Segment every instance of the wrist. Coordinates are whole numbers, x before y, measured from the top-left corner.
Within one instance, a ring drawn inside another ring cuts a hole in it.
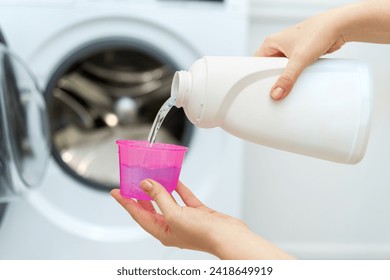
[[[333,10],[334,16],[334,20],[337,31],[345,42],[361,42],[384,43],[389,43],[390,32],[388,28],[390,24],[390,0],[377,0],[375,1],[362,1],[344,6],[340,8]]]
[[[238,232],[230,232],[226,238],[216,238],[213,243],[213,248],[211,253],[219,258],[223,260],[244,260],[277,259],[294,259],[289,255],[283,251],[254,233],[247,228],[243,229]]]

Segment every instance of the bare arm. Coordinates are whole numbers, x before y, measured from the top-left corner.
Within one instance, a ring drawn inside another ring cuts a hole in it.
[[[342,7],[333,11],[335,20],[339,30],[340,35],[344,37],[344,42],[363,42],[390,44],[390,0],[369,0]]]
[[[276,100],[281,99],[288,95],[299,76],[304,69],[324,54],[331,53],[339,49],[347,42],[357,41],[361,42],[382,43],[390,43],[390,0],[368,0],[343,6],[320,14],[267,37],[256,53],[257,56],[284,56],[289,58],[289,62],[285,70],[280,77],[271,90],[271,96]]]

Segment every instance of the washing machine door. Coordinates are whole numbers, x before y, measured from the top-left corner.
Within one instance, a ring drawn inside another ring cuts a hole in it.
[[[49,156],[49,134],[47,112],[44,100],[43,95],[37,84],[35,79],[24,63],[3,44],[0,43],[0,203],[7,202],[14,198],[19,197],[38,185],[44,173]]]

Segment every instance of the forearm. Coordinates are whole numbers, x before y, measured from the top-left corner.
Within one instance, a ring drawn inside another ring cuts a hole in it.
[[[390,0],[367,0],[348,5],[329,11],[333,25],[336,26],[336,30],[345,42],[360,42],[383,43],[390,43]]]
[[[216,242],[215,249],[212,253],[221,259],[226,260],[257,260],[264,259],[262,260],[290,259],[294,259],[294,258],[272,244],[263,239],[259,236],[248,230],[247,232],[238,236],[229,242],[220,239]]]

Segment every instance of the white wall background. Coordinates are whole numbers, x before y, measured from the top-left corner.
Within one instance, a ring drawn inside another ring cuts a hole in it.
[[[244,219],[254,231],[299,258],[310,259],[390,259],[390,45],[383,45],[360,43],[349,43],[336,53],[327,57],[336,57],[355,58],[365,61],[372,69],[374,85],[374,108],[371,134],[367,151],[365,157],[359,164],[350,166],[323,161],[247,143],[245,149]],[[252,0],[249,49],[249,54],[253,54],[267,35],[287,27],[321,11],[353,1],[288,1]]]

